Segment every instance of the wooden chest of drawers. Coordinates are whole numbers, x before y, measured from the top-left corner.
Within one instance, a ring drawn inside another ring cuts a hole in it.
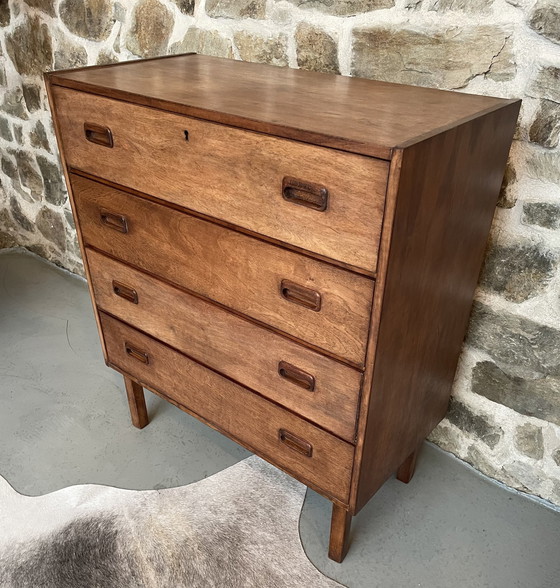
[[[144,387],[184,409],[312,487],[333,502],[329,556],[340,562],[346,553],[350,521],[393,472],[404,482],[411,478],[418,446],[445,414],[460,350],[519,108],[519,101],[467,95],[272,67],[194,55],[185,55],[46,74],[47,86],[85,266],[107,364],[123,373],[134,425],[147,425]]]

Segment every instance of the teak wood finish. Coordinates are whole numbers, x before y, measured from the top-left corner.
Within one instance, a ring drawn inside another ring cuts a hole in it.
[[[405,483],[411,480],[421,442],[445,414],[520,102],[272,67],[194,55],[183,55],[46,74],[47,87],[106,362],[123,374],[134,426],[147,424],[142,386],[147,388],[239,442],[333,501],[329,557],[342,562],[349,545],[350,521],[392,473]]]

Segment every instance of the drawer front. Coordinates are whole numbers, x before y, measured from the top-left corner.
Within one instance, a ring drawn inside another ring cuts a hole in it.
[[[364,363],[367,335],[374,282],[370,279],[259,240],[81,177],[73,174],[71,181],[82,232],[86,243],[149,272],[209,298],[360,366]],[[318,311],[309,307],[316,303],[321,304]]]
[[[375,271],[388,173],[388,162],[233,128],[54,86],[57,115],[68,165],[77,168],[293,245],[371,271]]]
[[[148,388],[156,390],[197,415],[273,463],[345,503],[348,499],[354,448],[348,444],[242,387],[191,360],[170,348],[108,316],[101,313],[101,325],[107,349],[109,363],[137,379]]]
[[[181,351],[200,362],[251,388],[350,442],[354,441],[357,410],[361,381],[361,372],[319,354],[199,298],[186,293],[89,249],[87,255],[97,306]]]

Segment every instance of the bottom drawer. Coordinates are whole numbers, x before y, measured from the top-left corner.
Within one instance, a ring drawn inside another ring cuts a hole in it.
[[[106,346],[109,364],[139,380],[146,387],[162,394],[192,412],[251,450],[323,493],[344,503],[348,502],[354,447],[241,386],[204,367],[169,347],[141,333],[104,313],[100,313],[101,325]]]

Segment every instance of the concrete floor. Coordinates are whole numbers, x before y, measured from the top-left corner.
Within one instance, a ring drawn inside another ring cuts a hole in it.
[[[31,255],[20,251],[2,251],[0,259],[0,472],[20,493],[37,495],[78,483],[98,483],[127,488],[148,489],[184,485],[211,475],[250,455],[246,451],[169,404],[148,393],[147,398],[152,423],[141,432],[131,427],[120,375],[104,366],[85,282]],[[351,551],[341,566],[326,558],[330,504],[310,490],[301,515],[300,532],[309,557],[321,571],[350,587],[396,587],[413,586],[477,588],[489,587],[555,588],[560,585],[560,513],[493,483],[449,455],[427,444],[419,461],[416,476],[408,486],[391,479],[354,520]]]

